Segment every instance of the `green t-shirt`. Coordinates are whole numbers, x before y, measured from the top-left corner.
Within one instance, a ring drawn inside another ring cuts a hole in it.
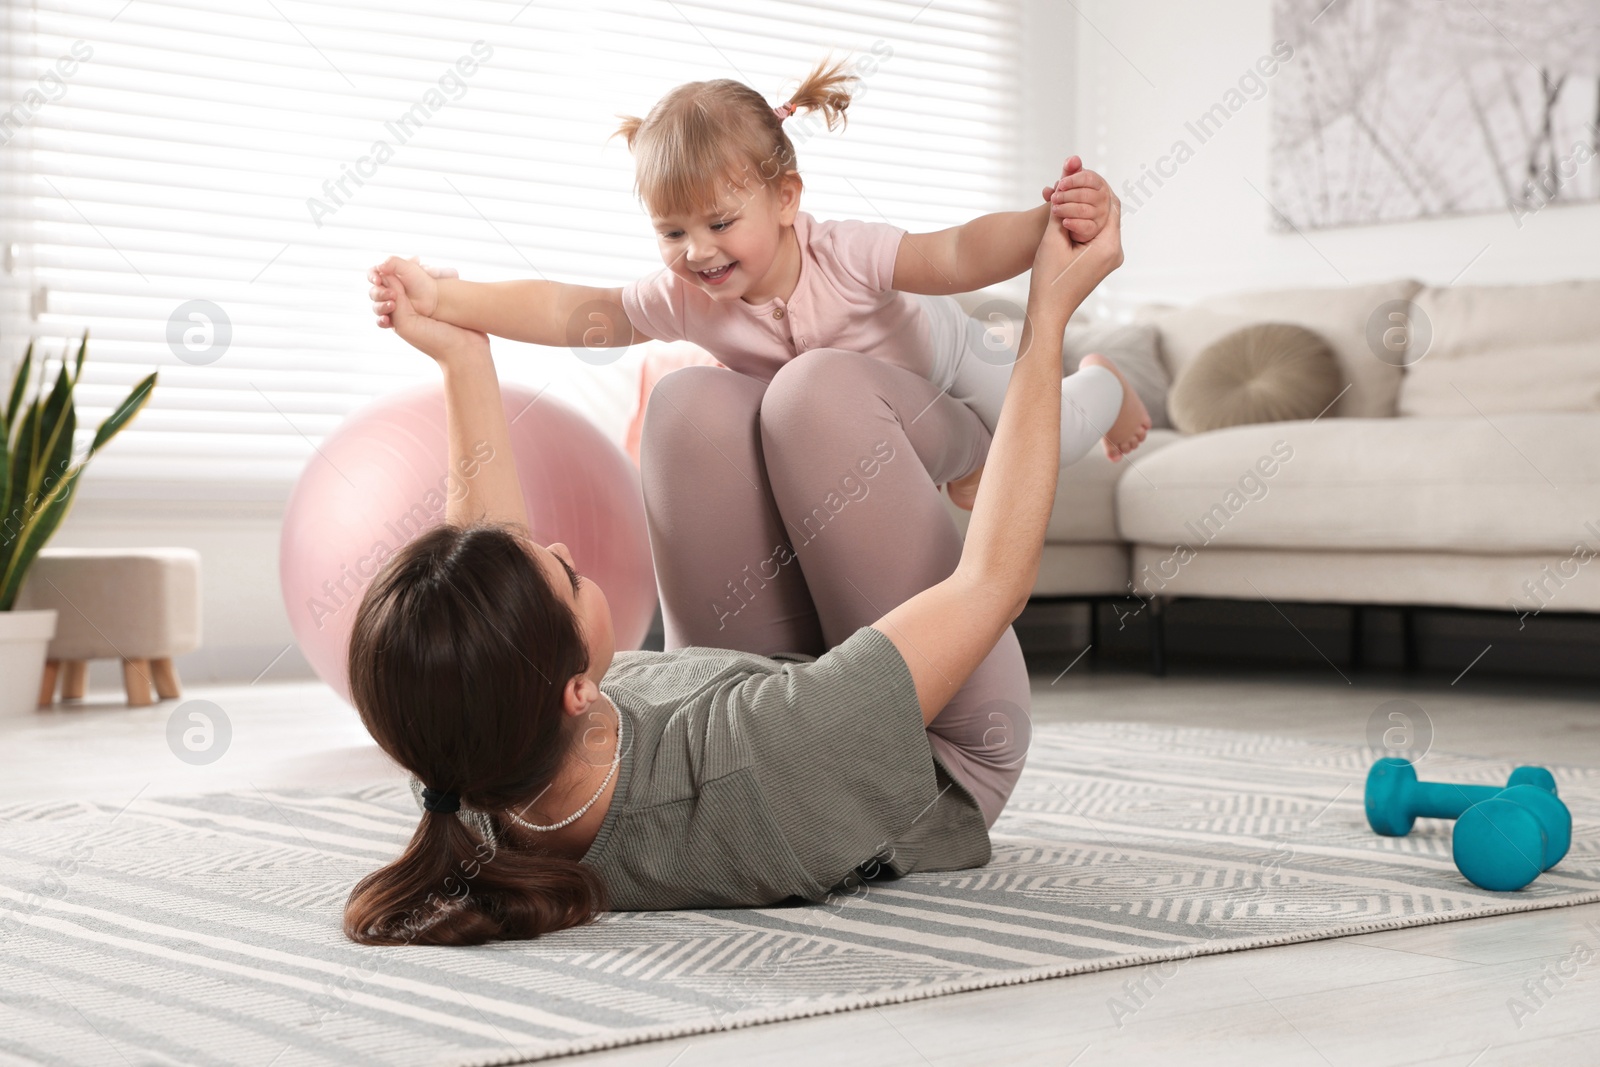
[[[664,652],[617,652],[600,688],[626,718],[622,755],[610,808],[583,861],[602,875],[616,911],[771,905],[796,897],[819,902],[867,877],[898,877],[912,872],[965,869],[987,864],[992,850],[981,810],[969,791],[950,776],[928,743],[912,676],[897,648],[881,631],[866,625],[820,657],[787,654],[772,658],[731,650],[691,647]],[[482,832],[494,832],[485,819],[463,809],[462,816]]]

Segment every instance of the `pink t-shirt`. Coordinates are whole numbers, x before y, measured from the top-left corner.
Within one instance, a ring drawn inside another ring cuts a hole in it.
[[[685,340],[703,347],[730,369],[769,382],[783,364],[809,349],[832,347],[860,352],[902,367],[927,379],[933,371],[931,334],[921,306],[912,295],[891,288],[898,245],[906,230],[887,223],[857,220],[818,220],[801,210],[793,223],[801,252],[800,276],[791,297],[752,304],[742,300],[719,302],[665,268],[623,287],[622,302],[632,325],[654,339]]]

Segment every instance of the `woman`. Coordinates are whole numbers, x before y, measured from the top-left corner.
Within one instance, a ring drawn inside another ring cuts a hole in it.
[[[353,628],[349,661],[352,698],[379,746],[416,777],[424,816],[401,858],[358,883],[346,908],[346,934],[362,943],[466,943],[529,937],[585,922],[605,909],[735,906],[818,899],[859,877],[979,866],[989,859],[988,831],[1015,782],[1026,747],[1026,693],[1008,667],[975,687],[1032,591],[1057,483],[1062,333],[1073,310],[1121,260],[1120,205],[1113,197],[1108,225],[1085,245],[1048,226],[1034,259],[1026,324],[964,543],[960,545],[935,487],[944,471],[969,469],[973,457],[924,454],[918,423],[942,398],[913,390],[915,375],[855,353],[823,348],[803,354],[770,381],[684,411],[683,397],[717,395],[673,379],[718,368],[685,368],[658,383],[645,421],[644,485],[657,564],[675,552],[723,560],[735,596],[714,619],[767,634],[788,619],[794,647],[770,656],[714,646],[615,654],[604,593],[576,572],[564,545],[531,542],[486,335],[418,316],[400,290],[392,322],[403,338],[439,362],[445,381],[452,467],[484,438],[495,455],[449,504],[445,524],[408,544],[368,588]],[[863,375],[868,388],[859,408],[830,410],[813,376]],[[662,581],[667,610],[684,620],[728,590]],[[877,506],[897,512],[917,543],[883,544],[874,522],[851,523]],[[731,542],[717,533],[756,506],[767,526]],[[685,480],[683,454],[698,439],[717,462]],[[953,538],[960,558],[938,571]],[[814,661],[805,647],[830,646]]]

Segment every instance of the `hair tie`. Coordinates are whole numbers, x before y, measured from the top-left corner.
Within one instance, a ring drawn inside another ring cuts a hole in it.
[[[436,791],[425,785],[421,791],[424,809],[429,812],[443,814],[451,814],[459,811],[461,805],[458,792],[452,791]]]
[[[795,105],[792,103],[786,103],[773,109],[780,123],[795,111]]]

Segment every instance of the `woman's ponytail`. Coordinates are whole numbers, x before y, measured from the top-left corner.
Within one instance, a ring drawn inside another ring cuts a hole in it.
[[[608,908],[606,888],[596,872],[579,862],[526,849],[493,845],[494,838],[477,834],[454,815],[425,812],[416,831],[400,858],[363,878],[352,890],[345,909],[344,931],[353,941],[375,945],[431,944],[470,945],[501,939],[527,939],[588,922]]]

